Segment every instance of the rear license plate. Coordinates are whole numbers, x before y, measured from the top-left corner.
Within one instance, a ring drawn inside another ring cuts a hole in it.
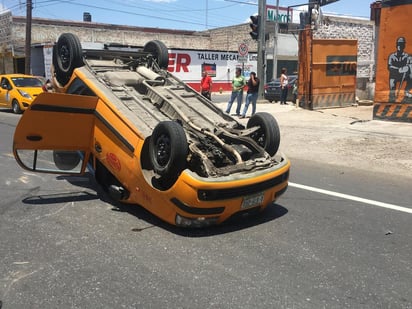
[[[264,194],[263,192],[255,195],[244,197],[243,200],[241,207],[241,209],[245,209],[253,207],[262,205],[264,198]]]

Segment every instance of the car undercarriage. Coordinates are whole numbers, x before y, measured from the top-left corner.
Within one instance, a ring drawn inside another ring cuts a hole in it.
[[[104,50],[82,50],[77,38],[69,34],[63,34],[55,46],[55,73],[58,86],[68,82],[70,73],[78,66],[84,71],[89,80],[96,80],[99,88],[119,110],[127,114],[146,138],[150,139],[148,154],[151,159],[151,167],[159,178],[175,179],[183,169],[187,168],[201,177],[219,177],[269,168],[279,163],[281,157],[275,155],[279,146],[280,137],[278,125],[273,116],[267,113],[257,113],[250,118],[246,127],[222,111],[209,100],[167,71],[168,58],[167,49],[162,42],[152,41],[146,44],[142,50],[128,52],[110,49],[107,45]]]

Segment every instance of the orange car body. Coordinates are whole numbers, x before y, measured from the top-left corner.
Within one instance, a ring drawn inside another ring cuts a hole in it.
[[[52,92],[40,94],[22,117],[15,131],[13,149],[16,160],[23,168],[33,171],[63,174],[82,174],[88,168],[94,173],[99,183],[109,183],[108,190],[121,202],[138,204],[168,223],[180,226],[198,227],[221,223],[233,215],[241,212],[260,211],[279,197],[287,189],[290,164],[289,160],[280,153],[274,155],[264,163],[264,167],[258,168],[259,161],[245,160],[237,165],[244,167],[237,172],[229,172],[211,177],[202,175],[188,168],[182,170],[172,184],[166,186],[155,184],[158,178],[149,161],[148,143],[151,137],[150,119],[143,125],[143,113],[134,111],[131,106],[125,110],[122,100],[90,71],[88,67],[84,66],[74,70],[67,85]],[[188,88],[182,89],[175,89],[175,92],[183,91],[182,97],[192,98],[191,104],[198,104],[204,106],[203,99]],[[229,116],[217,111],[211,102],[206,104],[205,115],[210,109],[210,115],[216,114],[221,121],[237,122]],[[73,154],[77,158],[67,166],[57,163],[58,157],[68,158]],[[158,121],[169,120],[168,116],[160,113]],[[193,159],[194,154],[189,154],[187,160]],[[147,108],[156,108],[148,103]],[[164,95],[157,92],[158,97]],[[189,133],[188,141],[192,140]]]

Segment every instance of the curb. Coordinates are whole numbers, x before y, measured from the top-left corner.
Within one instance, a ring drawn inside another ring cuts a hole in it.
[[[358,105],[363,106],[370,106],[374,104],[375,103],[371,100],[358,100],[357,103]]]

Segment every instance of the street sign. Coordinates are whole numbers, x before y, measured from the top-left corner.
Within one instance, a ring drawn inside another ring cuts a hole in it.
[[[244,57],[248,55],[248,47],[246,43],[241,43],[240,45],[239,43],[238,52],[240,57]]]
[[[248,62],[248,57],[246,56],[239,56],[238,58],[238,62]]]

